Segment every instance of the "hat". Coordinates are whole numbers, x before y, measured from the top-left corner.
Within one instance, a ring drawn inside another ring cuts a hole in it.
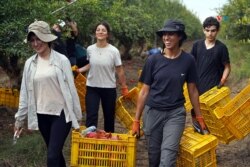
[[[37,21],[33,22],[33,23],[29,25],[28,30],[28,34],[26,38],[27,41],[29,41],[29,37],[31,31],[32,32],[42,41],[45,42],[49,42],[53,41],[58,37],[54,35],[51,32],[49,24],[43,21]]]
[[[184,35],[183,36],[184,41],[187,37],[186,33],[185,32],[185,26],[181,21],[175,20],[168,20],[165,24],[163,28],[157,31],[156,34],[161,37],[163,36],[164,32],[180,32]]]

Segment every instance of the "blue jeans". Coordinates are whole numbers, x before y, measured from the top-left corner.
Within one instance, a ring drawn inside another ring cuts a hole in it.
[[[66,122],[65,118],[64,111],[62,111],[60,116],[41,114],[37,114],[38,118],[38,123],[39,129],[46,144],[47,148],[47,167],[66,167],[66,165],[64,157],[62,152],[65,141],[70,131],[71,127],[71,122],[67,123]]]
[[[147,140],[148,151],[149,161],[149,167],[176,167],[176,161],[179,148],[180,141],[185,127],[186,116],[186,112],[184,107],[180,107],[172,110],[163,111],[159,111],[152,108],[146,105],[144,109],[143,120],[143,128],[145,136]]]

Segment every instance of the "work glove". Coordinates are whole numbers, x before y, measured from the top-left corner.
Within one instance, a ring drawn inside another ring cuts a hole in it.
[[[136,135],[136,138],[140,138],[140,121],[139,120],[135,120],[133,121],[132,130],[132,135]]]
[[[121,92],[122,96],[124,96],[128,95],[129,91],[128,92],[128,87],[126,86],[121,88]]]
[[[205,119],[201,116],[197,116],[196,115],[195,120],[193,118],[193,125],[196,131],[199,133],[205,135],[203,134],[208,134],[209,132],[204,120]]]
[[[224,85],[226,81],[226,79],[221,79],[220,83],[217,85],[218,90],[219,89],[224,86]]]
[[[75,65],[71,67],[73,74],[74,78],[76,78],[76,76],[80,73],[78,67]]]

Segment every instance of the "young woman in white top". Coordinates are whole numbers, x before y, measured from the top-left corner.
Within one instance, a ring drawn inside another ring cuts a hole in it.
[[[126,95],[128,93],[128,89],[125,77],[120,54],[118,49],[109,43],[110,30],[110,26],[106,22],[102,22],[96,25],[95,30],[96,44],[90,45],[87,49],[87,56],[90,63],[85,66],[78,69],[77,72],[85,72],[89,70],[87,78],[86,107],[86,112],[87,116],[86,121],[86,126],[97,126],[98,120],[98,113],[100,101],[102,106],[104,118],[104,130],[107,132],[114,132],[114,122],[116,98],[117,97],[116,88],[116,73],[120,81],[121,87],[121,91],[122,95]]]
[[[36,21],[28,26],[28,30],[27,41],[36,53],[27,60],[24,67],[20,95],[18,112],[15,115],[15,126],[14,130],[17,135],[21,132],[21,128],[23,127],[26,116],[28,116],[28,129],[33,130],[37,130],[39,129],[47,146],[47,167],[67,167],[62,152],[64,144],[72,126],[76,129],[79,129],[78,120],[82,120],[82,116],[80,104],[73,78],[70,63],[67,57],[51,49],[51,44],[57,37],[51,34],[50,27],[45,21]]]

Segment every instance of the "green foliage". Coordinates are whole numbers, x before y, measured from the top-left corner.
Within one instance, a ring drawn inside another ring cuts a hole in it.
[[[250,57],[249,48],[249,44],[240,43],[240,45],[239,46],[239,42],[235,40],[233,41],[234,40],[227,41],[229,40],[225,41],[227,46],[229,50],[230,56],[231,66],[232,70],[231,71],[230,78],[232,79],[234,79],[230,81],[237,82],[242,79],[250,77]]]
[[[220,14],[226,18],[228,18],[222,21],[222,29],[224,33],[224,37],[225,36],[230,39],[245,40],[249,40],[250,38],[250,1],[248,0],[229,0],[229,3],[222,8]]]
[[[27,54],[27,45],[23,41],[25,38],[27,33],[26,33],[28,25],[36,19],[41,20],[51,20],[53,15],[49,15],[53,8],[59,6],[58,1],[51,4],[51,1],[37,0],[16,0],[10,1],[6,0],[2,0],[0,7],[1,12],[0,16],[2,21],[0,24],[0,51],[3,51],[8,54],[12,54],[20,56],[29,56],[30,51]]]
[[[187,27],[187,33],[190,39],[193,37],[199,37],[201,33],[200,29],[201,26],[197,18],[183,6],[182,6],[178,0],[160,0],[156,1],[146,0],[95,0],[78,0],[70,4],[65,1],[51,0],[2,0],[0,3],[0,16],[2,21],[0,23],[0,64],[5,64],[5,67],[11,66],[11,63],[7,62],[11,56],[26,58],[32,54],[31,48],[23,41],[27,34],[27,26],[36,19],[39,20],[43,20],[51,24],[51,27],[59,19],[65,20],[67,16],[77,23],[80,34],[79,35],[78,41],[86,47],[94,42],[94,38],[93,29],[98,22],[105,20],[109,22],[112,28],[113,38],[114,44],[118,44],[118,47],[123,46],[126,51],[122,54],[123,58],[131,58],[130,50],[137,44],[142,48],[148,43],[156,43],[157,39],[155,32],[162,27],[165,21],[170,18],[183,20]],[[3,68],[7,71],[15,68]],[[6,59],[2,57],[7,56]]]

